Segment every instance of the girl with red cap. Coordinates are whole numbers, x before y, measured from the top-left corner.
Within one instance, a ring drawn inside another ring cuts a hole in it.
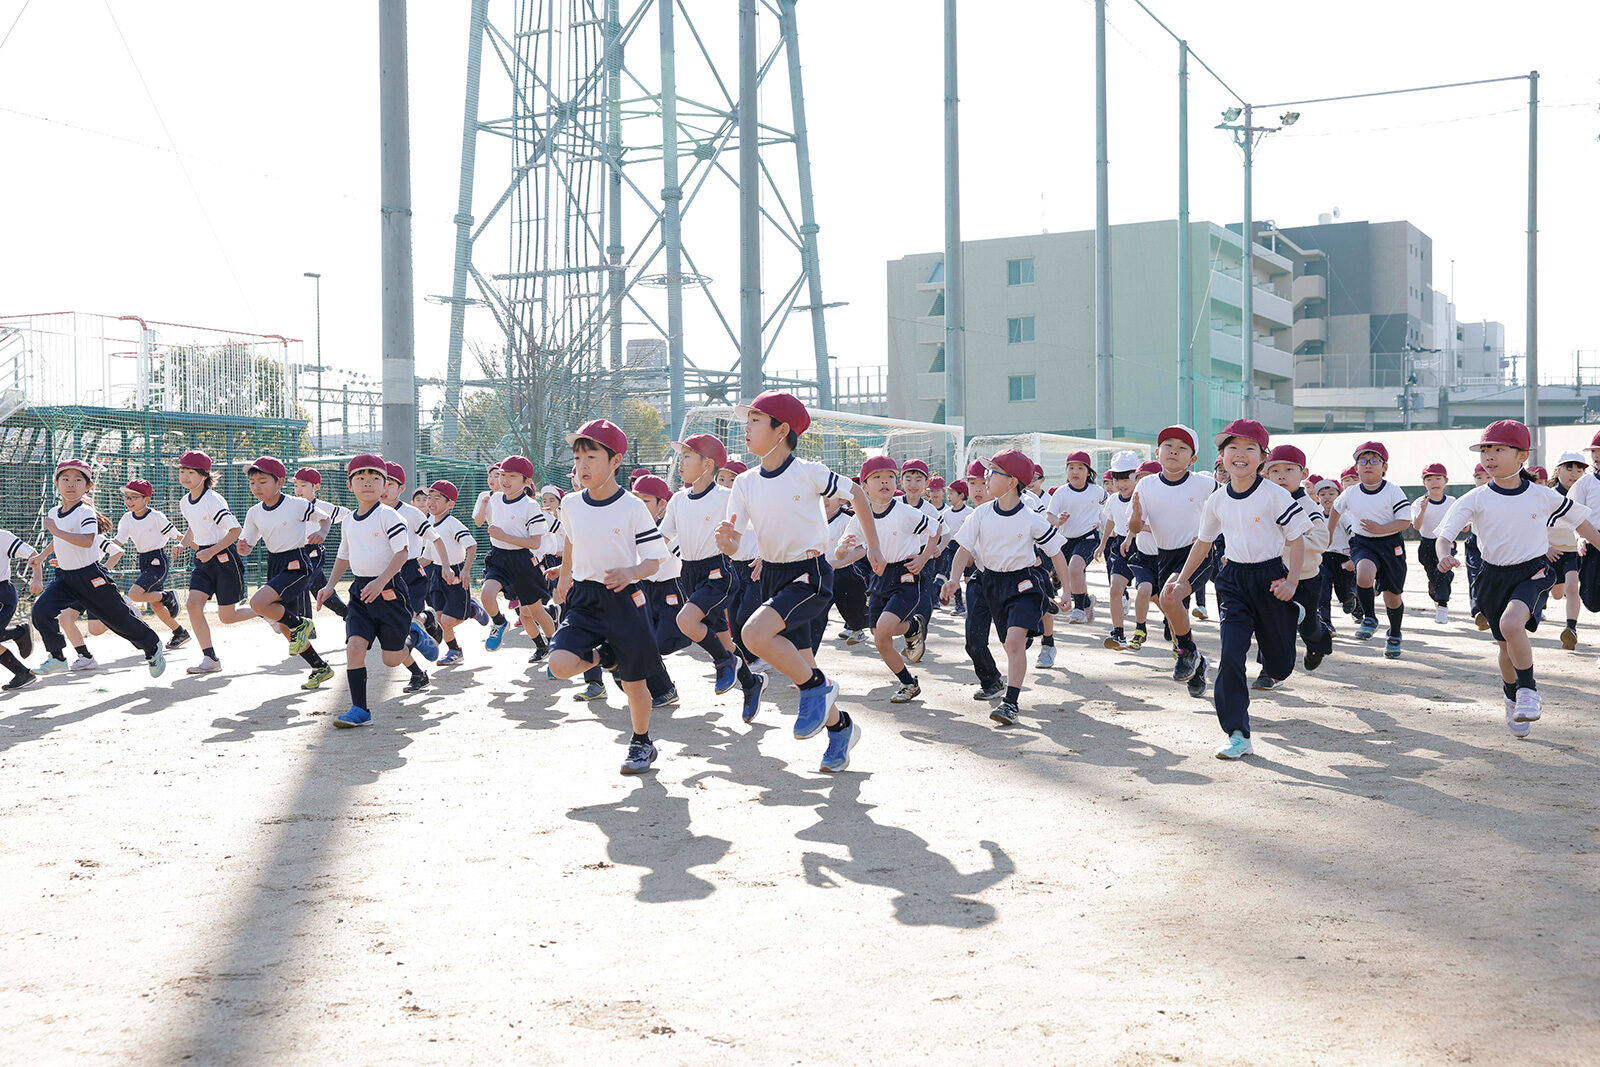
[[[150,506],[154,490],[148,481],[136,479],[125,484],[122,493],[127,510],[119,519],[114,540],[123,547],[131,543],[137,555],[140,572],[128,591],[128,598],[135,603],[148,603],[156,617],[168,628],[171,634],[165,649],[173,650],[182,646],[191,636],[176,619],[179,608],[176,594],[164,588],[170,565],[167,548],[181,537],[164,513]]]
[[[720,696],[739,682],[750,688],[757,683],[742,659],[735,654],[733,640],[728,631],[728,610],[739,594],[738,580],[732,564],[716,545],[716,528],[726,513],[730,490],[716,483],[719,467],[727,461],[726,444],[713,434],[697,433],[673,444],[679,459],[679,471],[685,485],[667,502],[659,526],[682,564],[683,602],[675,611],[676,626],[688,641],[695,643],[708,654],[714,669],[714,691]]]
[[[1404,614],[1403,594],[1406,574],[1406,554],[1401,533],[1411,525],[1411,502],[1401,487],[1386,481],[1388,450],[1381,442],[1371,441],[1358,446],[1354,454],[1359,482],[1343,491],[1337,499],[1329,521],[1347,518],[1351,531],[1351,557],[1356,569],[1356,592],[1362,618],[1354,636],[1359,640],[1366,641],[1375,634],[1378,624],[1375,613],[1376,595],[1382,593],[1388,619],[1384,656],[1393,660],[1401,656],[1401,636]]]
[[[948,484],[946,495],[947,503],[942,516],[946,535],[946,541],[937,564],[937,580],[940,585],[952,576],[952,567],[957,547],[957,534],[972,510],[968,503],[971,488],[966,480],[958,479]],[[954,613],[958,618],[965,614],[963,588],[958,584],[954,600]]]
[[[179,546],[194,551],[194,565],[189,580],[187,606],[190,625],[203,653],[200,662],[186,670],[190,675],[220,672],[222,667],[212,643],[211,629],[204,612],[208,600],[217,599],[217,620],[226,626],[250,619],[254,613],[241,611],[236,607],[248,594],[241,564],[234,546],[243,528],[225,499],[213,489],[212,458],[203,451],[191,450],[180,455],[178,478],[186,492],[180,501],[180,510],[188,528]]]
[[[456,627],[474,615],[470,586],[477,545],[473,535],[452,512],[459,498],[459,490],[451,481],[440,479],[430,485],[426,497],[429,526],[425,534],[424,563],[428,586],[427,598],[440,628],[440,639],[448,647],[438,661],[440,667],[460,664],[465,656],[456,637]],[[482,614],[480,621],[487,624],[487,616]]]
[[[977,701],[991,701],[1006,691],[1006,683],[989,648],[990,633],[994,620],[984,595],[982,573],[975,559],[956,571],[953,555],[945,583],[956,582],[955,597],[965,595],[966,607],[964,622],[965,648],[980,686],[971,696]],[[991,500],[987,484],[988,470],[983,459],[974,459],[968,468],[969,508],[962,530],[982,506]],[[957,537],[955,546],[958,554],[961,542]]]
[[[490,497],[488,520],[490,543],[480,594],[483,607],[493,623],[485,647],[492,652],[500,648],[510,624],[500,610],[498,598],[502,591],[515,599],[524,630],[535,640],[535,650],[531,662],[539,662],[548,654],[548,638],[554,634],[556,624],[542,604],[549,599],[549,590],[537,558],[542,554],[541,539],[550,526],[550,519],[533,495],[534,468],[529,458],[513,455],[502,461],[500,476],[501,490]]]
[[[1453,575],[1449,570],[1440,571],[1435,548],[1435,531],[1456,498],[1447,495],[1448,475],[1446,467],[1440,463],[1430,463],[1421,473],[1425,493],[1412,504],[1411,526],[1419,533],[1417,553],[1418,562],[1427,578],[1430,597],[1436,605],[1435,622],[1443,626],[1449,622],[1448,609]]]
[[[1065,467],[1068,481],[1050,497],[1047,512],[1051,522],[1061,530],[1071,583],[1066,589],[1071,597],[1072,610],[1067,613],[1066,623],[1093,623],[1097,601],[1087,590],[1087,567],[1101,552],[1101,507],[1106,498],[1105,490],[1094,481],[1091,458],[1087,452],[1079,451],[1069,455]]]
[[[1331,604],[1336,595],[1344,613],[1355,617],[1360,609],[1355,599],[1354,566],[1349,559],[1349,522],[1343,517],[1331,518],[1330,513],[1341,490],[1339,483],[1331,479],[1324,479],[1315,486],[1317,501],[1329,526],[1329,543],[1322,556],[1321,616],[1330,633],[1337,633],[1332,624]]]

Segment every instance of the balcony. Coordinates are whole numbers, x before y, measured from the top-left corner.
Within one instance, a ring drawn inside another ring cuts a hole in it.
[[[1274,288],[1258,281],[1254,290],[1252,311],[1255,317],[1286,327],[1292,323],[1292,308],[1289,301]],[[1227,270],[1214,266],[1212,270],[1210,299],[1231,307],[1242,309],[1243,290],[1240,280]]]
[[[1314,343],[1327,343],[1327,320],[1323,318],[1304,318],[1294,322],[1292,333],[1292,347],[1295,352],[1300,352],[1308,345]]]
[[[916,321],[915,336],[917,343],[926,345],[943,343],[945,339],[945,317],[941,315],[926,315],[918,317]]]
[[[1255,373],[1282,378],[1291,378],[1293,374],[1293,354],[1261,342],[1258,338],[1253,349],[1253,368]],[[1241,366],[1241,347],[1238,334],[1213,328],[1210,337],[1210,354],[1212,359],[1237,367]]]
[[[1293,431],[1295,410],[1293,405],[1279,402],[1273,399],[1257,397],[1254,403],[1254,418],[1272,432]]]
[[[1296,310],[1307,302],[1326,300],[1327,290],[1327,279],[1320,275],[1303,275],[1293,279],[1292,289],[1293,303]]]

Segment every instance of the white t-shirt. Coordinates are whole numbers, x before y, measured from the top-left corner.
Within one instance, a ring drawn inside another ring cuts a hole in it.
[[[1090,482],[1081,490],[1074,489],[1070,484],[1060,486],[1050,498],[1046,512],[1053,517],[1064,517],[1064,521],[1059,527],[1063,538],[1070,539],[1084,536],[1099,528],[1103,521],[1101,507],[1107,497],[1102,487]]]
[[[1211,475],[1187,470],[1178,481],[1169,481],[1164,471],[1142,479],[1135,485],[1134,494],[1139,503],[1142,524],[1149,531],[1153,544],[1145,541],[1142,534],[1135,541],[1140,552],[1167,551],[1190,547],[1196,538],[1202,509],[1206,501],[1217,489],[1218,485]]]
[[[337,507],[336,519],[343,530],[336,559],[346,560],[355,576],[362,578],[374,578],[389,566],[394,554],[406,555],[409,551],[409,541],[405,523],[394,509],[378,502],[364,514]]]
[[[1568,498],[1589,508],[1593,514],[1600,506],[1600,471],[1591,470],[1579,478],[1567,493]]]
[[[774,471],[757,466],[737,476],[728,499],[728,515],[746,517],[754,527],[759,557],[766,562],[787,563],[825,554],[829,548],[824,499],[829,498],[851,499],[850,483],[824,465],[791,455]],[[750,536],[746,533],[740,547],[745,549]]]
[[[278,503],[270,508],[262,502],[255,503],[247,513],[242,530],[242,540],[252,545],[259,541],[263,542],[269,553],[289,552],[304,547],[307,526],[315,514],[315,509],[309,501],[281,495]]]
[[[957,539],[961,528],[972,513],[974,509],[971,505],[964,505],[959,509],[951,507],[945,509],[943,518],[946,536],[953,540]]]
[[[543,511],[539,501],[525,490],[515,498],[508,498],[504,492],[494,494],[490,500],[488,525],[518,537],[541,537],[539,547],[529,550],[491,536],[490,543],[495,548],[534,552],[541,557],[544,553],[542,537],[549,526],[550,515]]]
[[[1131,491],[1126,499],[1119,494],[1109,494],[1101,506],[1100,513],[1102,524],[1109,520],[1112,525],[1112,536],[1119,539],[1126,538],[1132,509],[1133,495]]]
[[[0,529],[0,581],[10,581],[12,576],[12,560],[29,560],[38,553],[35,548],[8,530]]]
[[[99,543],[96,510],[83,499],[70,508],[64,511],[59,504],[51,508],[48,514],[60,529],[74,536],[95,535],[95,542],[86,548],[72,544],[61,538],[53,538],[53,549],[60,569],[75,570],[101,563],[102,553]]]
[[[1376,488],[1369,490],[1359,482],[1341,492],[1334,505],[1340,516],[1347,519],[1351,535],[1370,538],[1373,535],[1363,534],[1362,521],[1369,521],[1383,526],[1402,518],[1410,519],[1412,503],[1400,487],[1383,480]]]
[[[560,518],[569,539],[572,557],[571,580],[600,582],[608,572],[637,565],[648,559],[664,560],[668,554],[665,542],[646,505],[626,490],[619,487],[617,494],[605,500],[596,501],[587,490],[566,495],[560,504]]]
[[[1548,531],[1550,549],[1564,553],[1578,551],[1581,541],[1574,528],[1558,524],[1550,527]],[[1571,490],[1564,491],[1558,487],[1550,487],[1565,497],[1570,497]],[[1594,509],[1591,505],[1590,510],[1594,514]]]
[[[393,508],[407,525],[408,531],[408,551],[410,559],[420,559],[426,546],[427,533],[433,522],[430,517],[410,503],[402,501]]]
[[[437,564],[446,563],[452,567],[459,566],[465,562],[467,547],[474,542],[473,535],[455,515],[447,513],[442,519],[430,518],[423,551],[424,562]],[[444,544],[446,557],[442,562],[439,558],[439,542]]]
[[[990,501],[973,510],[963,527],[958,540],[971,554],[977,567],[986,571],[1005,572],[1023,570],[1037,565],[1036,549],[1050,555],[1060,551],[1060,534],[1042,512],[1030,509],[1023,500],[1008,511],[1001,511],[997,501]]]
[[[241,528],[226,501],[214,490],[208,489],[196,500],[185,492],[180,501],[180,509],[196,547],[203,548],[214,545],[224,540],[230,532]]]
[[[886,564],[904,562],[919,554],[928,543],[931,520],[918,509],[907,505],[901,500],[891,500],[883,512],[873,511],[881,553]],[[848,519],[839,541],[853,535],[859,544],[865,544],[864,532],[859,517],[852,515]],[[837,549],[838,541],[832,546]]]
[[[1511,566],[1545,556],[1549,549],[1549,528],[1556,526],[1575,527],[1591,517],[1590,508],[1548,487],[1523,480],[1516,489],[1506,490],[1492,481],[1468,491],[1453,504],[1438,528],[1437,537],[1454,539],[1470,524],[1476,532],[1479,551],[1485,563],[1497,566]]]
[[[704,493],[696,494],[689,488],[681,489],[669,499],[660,527],[662,534],[670,542],[674,554],[685,561],[698,561],[721,555],[716,543],[716,529],[728,513],[727,503],[732,491],[713,482]]]
[[[142,516],[136,516],[130,511],[123,514],[119,520],[115,538],[118,543],[125,544],[131,543],[136,552],[144,553],[164,548],[178,537],[175,527],[161,511],[148,507]]]
[[[546,512],[549,528],[548,532],[541,536],[539,554],[541,558],[549,556],[561,556],[564,552],[567,541],[564,528],[557,514]]]
[[[1299,579],[1304,580],[1315,576],[1320,570],[1322,553],[1328,549],[1331,535],[1326,515],[1315,497],[1303,487],[1290,494],[1303,507],[1310,522],[1310,528],[1301,536],[1304,548]],[[1287,548],[1284,553],[1285,565],[1289,562]]]
[[[1421,537],[1432,539],[1437,529],[1455,498],[1445,494],[1440,501],[1434,501],[1430,496],[1424,495],[1412,502],[1410,517],[1414,523],[1419,512],[1424,516],[1418,532]],[[1425,513],[1422,508],[1423,501],[1428,501]]]
[[[1302,537],[1311,527],[1305,508],[1279,485],[1257,475],[1256,483],[1242,493],[1235,491],[1229,483],[1210,496],[1202,507],[1197,533],[1199,540],[1215,542],[1219,534],[1226,538],[1227,560],[1241,564],[1258,563],[1283,556],[1286,542]]]

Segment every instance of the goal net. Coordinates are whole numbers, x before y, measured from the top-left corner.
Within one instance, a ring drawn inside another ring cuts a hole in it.
[[[933,473],[950,479],[962,476],[956,468],[962,457],[963,433],[960,426],[918,422],[858,414],[812,409],[810,428],[801,436],[797,454],[802,458],[822,463],[844,476],[856,475],[866,457],[886,455],[900,463],[919,459],[927,463]],[[754,464],[755,457],[746,453],[743,423],[732,406],[704,406],[691,409],[684,418],[683,436],[704,432],[717,436],[726,444],[729,456]],[[668,457],[670,485],[681,484],[675,452]]]
[[[1115,454],[1122,451],[1133,451],[1143,460],[1151,458],[1152,448],[1148,444],[1046,433],[1023,433],[1011,435],[980,435],[967,440],[964,454],[963,469],[976,459],[986,459],[1005,449],[1016,449],[1028,455],[1045,470],[1046,484],[1057,484],[1064,480],[1067,456],[1076,451],[1085,451],[1091,456],[1093,468],[1097,475],[1103,475]]]

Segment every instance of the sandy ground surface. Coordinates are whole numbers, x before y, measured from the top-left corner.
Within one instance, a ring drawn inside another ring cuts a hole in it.
[[[1343,636],[1325,667],[1255,701],[1256,758],[1232,765],[1211,758],[1220,737],[1209,702],[1187,698],[1159,641],[1138,654],[1102,650],[1100,625],[1062,633],[1060,670],[1030,673],[1022,727],[999,731],[973,699],[956,619],[940,616],[915,705],[890,706],[891,680],[867,645],[825,656],[866,736],[846,774],[818,773],[822,739],[793,740],[794,690],[781,685],[753,727],[739,723],[737,693],[715,698],[703,658],[672,657],[684,703],[655,727],[664,755],[651,776],[618,776],[626,718],[619,692],[599,707],[532,673],[520,631],[494,656],[469,624],[468,661],[413,698],[372,659],[384,699],[372,728],[337,732],[329,724],[346,703],[342,680],[309,695],[256,623],[219,634],[227,675],[189,678],[190,648],[158,684],[109,635],[93,642],[107,665],[94,676],[48,679],[0,704],[0,1059],[9,1063],[327,1063],[573,1062],[628,1055],[670,1063],[1576,1063],[1600,1060],[1598,627],[1577,654],[1562,652],[1548,626],[1535,637],[1546,716],[1526,742],[1506,733],[1487,635],[1414,609],[1399,663]],[[1216,649],[1215,622],[1197,625],[1202,648]],[[324,648],[340,624],[323,615]]]

